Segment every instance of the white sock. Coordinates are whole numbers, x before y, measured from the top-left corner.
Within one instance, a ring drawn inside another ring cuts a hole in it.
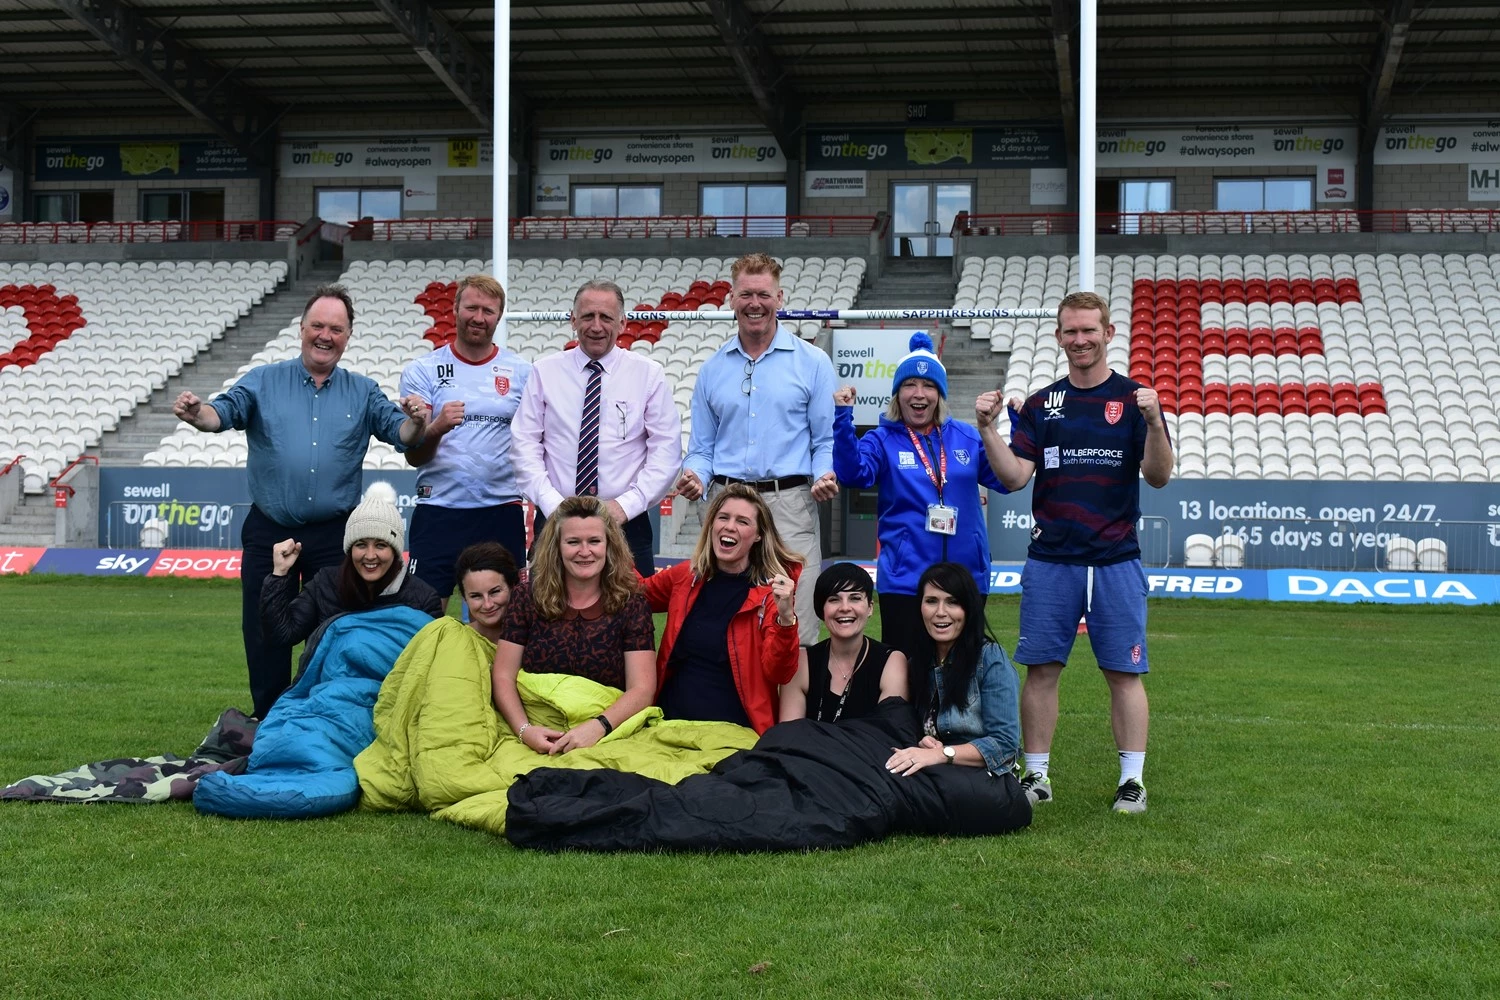
[[[1132,779],[1143,785],[1143,772],[1145,756],[1145,752],[1119,751],[1120,770],[1120,785]]]
[[[1048,775],[1050,753],[1028,753],[1023,753],[1024,759],[1024,772],[1029,773],[1036,773],[1045,779]]]

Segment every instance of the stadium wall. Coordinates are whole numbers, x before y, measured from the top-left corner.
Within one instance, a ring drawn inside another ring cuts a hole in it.
[[[1478,605],[1500,603],[1500,576],[1475,574],[1332,572],[1309,570],[1148,570],[1145,575],[1149,596],[1159,598],[1242,599],[1287,602]],[[242,566],[239,550],[170,548],[154,549],[105,549],[0,547],[0,576],[45,573],[97,576],[137,576],[191,578],[239,578]],[[990,594],[1014,596],[1021,594],[1021,571],[1012,563],[991,563]],[[872,561],[857,561],[875,577],[878,569]],[[681,560],[657,556],[658,569]]]
[[[1495,571],[1500,568],[1500,506],[1492,485],[1472,483],[1401,483],[1228,480],[1174,480],[1161,490],[1142,489],[1142,548],[1148,565],[1183,565],[1186,536],[1234,534],[1243,541],[1247,568],[1314,568],[1368,572],[1382,568],[1385,543],[1393,533],[1414,539],[1437,537],[1448,543],[1448,565],[1455,571]],[[178,547],[235,548],[250,499],[244,468],[107,468],[100,469],[99,542],[116,548],[136,546],[142,524],[154,516],[169,522],[168,543]],[[1013,495],[988,495],[987,512],[992,558],[1004,562],[1023,562],[1032,529],[1030,487]],[[415,470],[366,472],[366,480],[387,479],[397,490],[403,512],[415,506]]]

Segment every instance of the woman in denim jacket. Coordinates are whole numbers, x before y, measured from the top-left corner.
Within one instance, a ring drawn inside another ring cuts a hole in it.
[[[980,766],[997,775],[1009,771],[1020,747],[1019,678],[1005,651],[987,631],[984,601],[969,570],[958,564],[946,562],[931,565],[919,579],[917,588],[925,634],[908,673],[913,705],[922,721],[925,735],[916,746],[896,749],[885,765],[892,774],[909,775],[932,765]]]

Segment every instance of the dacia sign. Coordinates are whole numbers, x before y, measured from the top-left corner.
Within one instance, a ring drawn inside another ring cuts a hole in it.
[[[1270,600],[1392,603],[1440,603],[1466,605],[1493,603],[1500,597],[1494,576],[1486,575],[1455,576],[1442,574],[1341,573],[1289,570],[1272,570],[1267,573]]]

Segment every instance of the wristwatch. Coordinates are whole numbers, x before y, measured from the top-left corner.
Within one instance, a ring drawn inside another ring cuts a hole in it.
[[[945,758],[945,763],[950,764],[955,764],[956,749],[952,746],[946,745],[941,748]]]

